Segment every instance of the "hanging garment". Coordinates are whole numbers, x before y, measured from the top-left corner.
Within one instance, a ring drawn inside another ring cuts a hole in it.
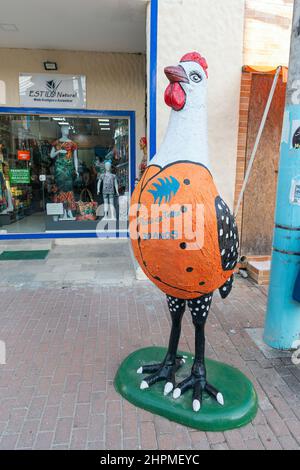
[[[4,176],[1,170],[0,171],[0,212],[2,212],[6,210],[7,208],[6,189],[5,181]]]
[[[55,197],[55,202],[60,203],[64,203],[64,207],[69,210],[75,210],[76,208],[74,193],[73,191],[74,187],[75,172],[74,161],[74,151],[77,150],[77,146],[73,141],[63,142],[57,140],[53,145],[57,151],[61,150],[65,150],[68,152],[64,155],[61,155],[56,158],[55,163],[55,173],[54,171],[55,182],[58,189],[58,193]]]
[[[0,212],[6,211],[8,206],[7,201],[6,183],[5,179],[3,169],[4,156],[2,152],[1,151],[0,158]]]

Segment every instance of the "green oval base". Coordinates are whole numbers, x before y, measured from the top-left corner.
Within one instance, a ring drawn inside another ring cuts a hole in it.
[[[192,391],[188,392],[177,400],[173,399],[172,394],[166,397],[164,395],[164,382],[159,383],[145,390],[140,390],[140,384],[144,376],[137,374],[137,369],[146,364],[162,362],[166,354],[166,349],[157,347],[149,347],[135,352],[126,358],[118,370],[115,380],[115,388],[121,395],[135,406],[164,417],[170,420],[198,430],[217,432],[239,428],[246,425],[254,419],[257,413],[258,401],[256,392],[252,384],[247,377],[238,370],[230,366],[208,359],[206,361],[208,381],[222,393],[226,404],[222,406],[205,394],[200,412],[196,414],[192,409]],[[176,374],[178,383],[190,374],[194,356],[188,353],[181,353],[187,358],[184,366]]]

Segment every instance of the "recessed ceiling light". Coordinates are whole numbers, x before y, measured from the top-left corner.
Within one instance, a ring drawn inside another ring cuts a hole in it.
[[[6,24],[2,23],[2,25],[0,22],[0,28],[2,31],[9,32],[14,32],[18,31],[18,29],[16,25],[14,24]]]

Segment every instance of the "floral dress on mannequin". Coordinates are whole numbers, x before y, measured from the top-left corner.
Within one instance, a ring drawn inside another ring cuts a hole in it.
[[[76,149],[77,151],[77,144],[71,141],[63,142],[58,140],[53,143],[53,145],[57,151],[64,150],[68,153],[58,156],[55,161],[55,170],[54,174],[55,178],[55,183],[58,189],[58,191],[54,199],[54,203],[63,203],[66,210],[76,210],[76,206],[74,194],[73,190],[74,184],[74,179],[75,171],[73,154]]]

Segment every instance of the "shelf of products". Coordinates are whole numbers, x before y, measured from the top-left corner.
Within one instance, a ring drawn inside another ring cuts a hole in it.
[[[13,202],[15,212],[16,211],[25,210],[30,208],[32,201],[32,189],[30,185],[20,185],[16,186],[11,186],[11,191],[13,198]]]

